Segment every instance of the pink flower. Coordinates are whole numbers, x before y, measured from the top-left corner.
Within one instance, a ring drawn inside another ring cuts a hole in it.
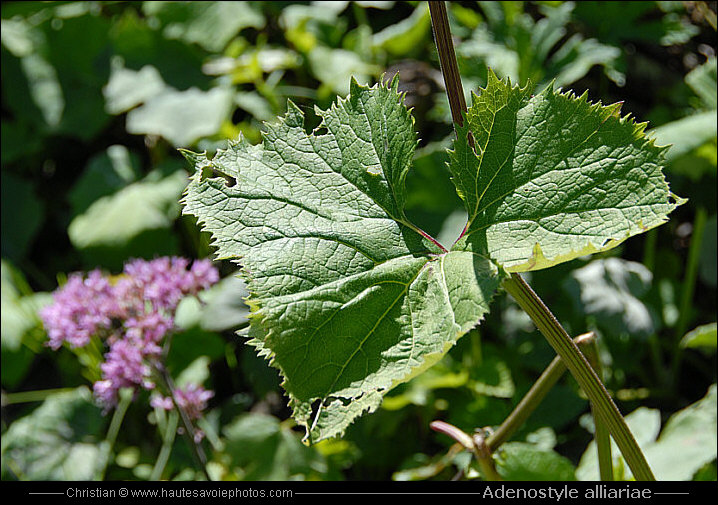
[[[118,390],[124,387],[154,389],[154,384],[150,378],[150,362],[161,359],[164,337],[174,329],[174,312],[183,296],[196,294],[220,280],[218,272],[209,260],[196,260],[188,270],[189,260],[177,257],[162,257],[151,260],[135,259],[125,263],[123,275],[113,283],[98,270],[90,271],[85,278],[81,273],[72,274],[65,285],[53,294],[54,303],[42,309],[40,314],[48,333],[50,347],[57,350],[66,341],[73,347],[86,346],[94,335],[104,338],[110,347],[101,366],[102,379],[94,384],[95,395],[106,408],[116,404]],[[185,403],[193,415],[197,416],[213,393],[201,389],[190,388],[186,391],[178,391],[178,401]]]

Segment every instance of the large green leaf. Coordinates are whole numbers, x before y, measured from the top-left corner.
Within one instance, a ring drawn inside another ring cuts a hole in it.
[[[716,385],[712,384],[704,398],[675,413],[669,418],[659,436],[658,435],[661,424],[661,416],[659,411],[642,407],[626,416],[626,420],[656,475],[659,480],[689,480],[707,463],[716,460]],[[591,442],[581,459],[577,472],[578,478],[582,480],[598,480],[598,472],[595,442]],[[632,475],[612,440],[614,465],[614,471],[617,479],[630,479]]]
[[[469,215],[466,232],[453,249],[488,254],[510,271],[525,271],[545,268],[584,255],[612,248],[631,236],[644,232],[665,222],[667,214],[682,202],[671,194],[661,171],[665,148],[657,146],[643,134],[645,126],[619,114],[620,104],[604,106],[588,102],[586,93],[577,99],[571,92],[561,93],[549,86],[539,94],[531,97],[529,87],[520,88],[498,78],[490,71],[487,87],[474,97],[463,127],[458,128],[455,149],[451,154],[450,166],[458,192],[464,201]],[[467,135],[471,131],[474,145],[470,145]]]
[[[219,257],[240,261],[249,280],[250,304],[254,309],[249,332],[251,343],[281,371],[298,424],[305,426],[312,442],[339,434],[363,411],[376,409],[386,391],[436,362],[461,336],[480,321],[501,278],[498,268],[481,254],[463,251],[447,252],[428,239],[404,215],[405,192],[404,182],[417,142],[412,119],[397,93],[398,80],[387,86],[362,87],[352,80],[350,97],[319,113],[323,124],[309,136],[304,130],[302,113],[292,104],[286,116],[268,127],[262,145],[252,146],[240,140],[210,160],[203,154],[186,153],[197,169],[184,197],[185,211],[198,217],[200,224],[212,233]]]
[[[3,476],[9,471],[22,480],[96,480],[100,478],[108,459],[108,451],[107,442],[102,440],[104,420],[99,408],[93,404],[91,392],[83,386],[75,390],[51,395],[32,413],[14,422],[2,438],[2,454]]]

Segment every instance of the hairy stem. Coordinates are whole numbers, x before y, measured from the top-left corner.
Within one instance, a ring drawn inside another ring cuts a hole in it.
[[[528,314],[570,371],[595,407],[599,416],[603,419],[637,480],[656,480],[644,456],[615,404],[594,371],[564,329],[542,301],[518,274],[513,273],[502,285],[516,300],[522,308]],[[433,29],[436,40],[453,118],[461,117],[462,112],[466,112],[464,96],[452,43],[445,2],[429,2]]]

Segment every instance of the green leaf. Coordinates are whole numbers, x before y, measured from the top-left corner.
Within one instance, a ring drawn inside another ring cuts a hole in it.
[[[665,222],[667,214],[683,201],[670,202],[672,195],[661,171],[665,147],[657,147],[642,133],[645,126],[619,114],[620,103],[607,106],[588,103],[586,93],[577,99],[571,92],[556,92],[551,85],[538,95],[530,96],[529,87],[520,88],[498,78],[490,71],[486,89],[474,97],[463,127],[459,127],[454,151],[450,153],[450,167],[459,194],[464,201],[469,217],[466,233],[452,249],[487,254],[511,272],[541,269],[591,253],[608,250],[631,236],[644,232]],[[471,131],[476,147],[470,146],[466,136]]]
[[[306,428],[311,442],[340,434],[361,412],[377,409],[385,392],[437,362],[459,338],[481,320],[502,277],[497,267],[482,255],[464,251],[446,252],[406,219],[404,183],[417,141],[412,120],[397,91],[397,79],[389,86],[362,87],[352,80],[350,96],[319,113],[323,122],[310,136],[304,131],[302,113],[291,103],[287,115],[267,128],[262,145],[252,146],[240,139],[210,160],[203,154],[185,153],[197,170],[184,196],[185,212],[196,216],[203,228],[212,233],[218,256],[240,262],[249,281],[251,316],[250,343],[281,372],[297,422]]]
[[[329,86],[332,91],[340,95],[346,95],[349,91],[347,84],[351,77],[364,81],[370,75],[375,75],[379,73],[379,67],[365,62],[354,52],[341,49],[333,49],[323,46],[316,46],[308,53],[308,61],[314,76],[325,85]]]
[[[658,480],[688,480],[707,463],[715,460],[717,439],[716,424],[716,385],[712,384],[705,397],[671,416],[658,437],[661,416],[659,411],[642,407],[626,416],[626,420],[650,464]],[[596,462],[595,442],[591,442],[581,459],[577,472],[580,480],[598,480],[598,474]],[[613,441],[614,471],[618,479],[630,479],[632,474],[625,464]],[[625,474],[619,474],[623,468]]]
[[[202,137],[213,135],[219,131],[222,121],[228,117],[232,101],[232,93],[227,89],[217,87],[206,92],[193,88],[183,91],[178,91],[167,86],[165,89],[151,97],[141,106],[130,111],[127,116],[126,128],[129,133],[138,134],[149,134],[160,135],[176,146],[187,146]]]
[[[718,121],[716,118],[716,110],[712,110],[691,115],[663,125],[648,132],[650,135],[655,136],[655,142],[660,144],[672,146],[666,155],[667,161],[673,161],[699,147],[710,140],[715,138],[718,130]]]
[[[109,81],[103,88],[103,93],[105,100],[105,110],[111,114],[121,114],[161,93],[167,87],[158,70],[153,65],[145,65],[139,70],[126,68],[122,59],[118,57],[112,61],[112,68]]]
[[[278,419],[268,415],[256,413],[247,413],[240,416],[222,430],[226,440],[226,452],[231,458],[230,469],[231,467],[241,480],[290,480],[305,479],[326,472],[326,464],[323,457],[314,449],[303,446],[294,432],[280,424]]]
[[[497,470],[503,479],[511,481],[540,481],[544,480],[561,481],[571,481],[576,480],[574,467],[568,459],[551,450],[546,450],[531,444],[519,442],[511,442],[503,444],[495,457]]]
[[[129,256],[151,257],[158,254],[176,254],[176,239],[171,233],[171,226],[179,213],[178,199],[187,182],[186,172],[179,170],[163,178],[159,170],[150,174],[140,181],[130,184],[113,194],[101,197],[90,205],[85,212],[74,218],[67,229],[71,243],[92,263],[100,263],[109,267],[119,266]]]
[[[717,343],[717,322],[711,323],[699,326],[686,334],[680,341],[680,346],[686,348],[706,348],[715,350]]]
[[[38,316],[38,310],[51,302],[52,296],[48,293],[33,293],[21,272],[17,270],[4,258],[1,263],[0,328],[2,354],[1,380],[3,388],[14,387],[25,376],[35,356],[31,349],[36,349],[39,345],[38,339],[45,338],[41,320]]]
[[[120,145],[112,145],[105,151],[92,157],[89,161],[82,175],[77,181],[68,195],[68,199],[72,207],[72,215],[75,216],[84,212],[98,199],[113,193],[136,180],[140,171],[140,163],[138,157],[124,146]]]
[[[98,480],[107,463],[108,451],[102,436],[104,421],[99,408],[93,404],[90,391],[83,386],[73,391],[54,394],[48,397],[33,413],[14,422],[2,436],[2,448],[3,474],[9,470],[22,480]]]
[[[716,109],[718,106],[718,95],[716,88],[718,79],[717,74],[717,65],[716,58],[712,57],[704,64],[694,69],[686,75],[685,80],[686,84],[702,99],[703,104],[706,109]]]
[[[563,287],[584,314],[596,316],[596,324],[614,338],[625,334],[644,338],[653,333],[658,325],[658,316],[653,314],[646,303],[645,298],[651,287],[653,275],[644,265],[617,258],[606,258],[593,261],[581,268],[574,270],[564,282]]]
[[[624,417],[639,446],[643,448],[654,441],[660,432],[661,422],[660,410],[640,407]],[[596,445],[595,440],[590,442],[579,463],[576,473],[579,480],[599,480],[599,471]],[[627,478],[623,473],[626,467],[625,462],[615,442],[611,439],[611,452],[613,460],[614,475],[619,481]]]
[[[422,43],[430,33],[430,29],[431,23],[428,5],[421,2],[410,16],[399,22],[389,26],[377,33],[373,35],[372,42],[373,49],[382,49],[394,56],[405,56],[422,48]]]
[[[143,2],[142,11],[151,19],[157,19],[163,28],[163,35],[169,39],[180,39],[189,43],[195,43],[207,50],[213,52],[219,52],[223,50],[231,39],[246,27],[263,28],[265,24],[264,16],[255,10],[253,6],[246,2],[176,2],[161,1],[157,2]]]

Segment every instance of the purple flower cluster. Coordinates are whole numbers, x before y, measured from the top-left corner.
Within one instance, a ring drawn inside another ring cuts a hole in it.
[[[116,405],[118,391],[124,387],[155,389],[151,377],[151,364],[161,358],[163,338],[174,329],[174,312],[183,296],[195,294],[219,281],[219,273],[208,260],[196,260],[190,267],[188,259],[173,257],[162,257],[150,261],[135,259],[125,264],[123,274],[114,278],[105,276],[98,270],[91,271],[86,277],[81,274],[72,274],[66,284],[53,294],[53,303],[41,310],[40,315],[48,332],[50,348],[57,349],[66,342],[73,348],[86,346],[94,335],[106,341],[110,347],[101,366],[102,378],[94,384],[94,394],[106,408]],[[184,392],[176,391],[178,401],[187,403],[187,409],[198,416],[213,393],[193,385]]]
[[[214,396],[213,392],[205,389],[195,384],[190,384],[184,389],[179,388],[175,389],[175,397],[180,407],[188,414],[189,418],[193,420],[197,419],[201,416],[201,412],[206,408],[208,400]],[[152,398],[151,403],[152,406],[167,410],[171,410],[173,406],[172,398],[158,395]]]

